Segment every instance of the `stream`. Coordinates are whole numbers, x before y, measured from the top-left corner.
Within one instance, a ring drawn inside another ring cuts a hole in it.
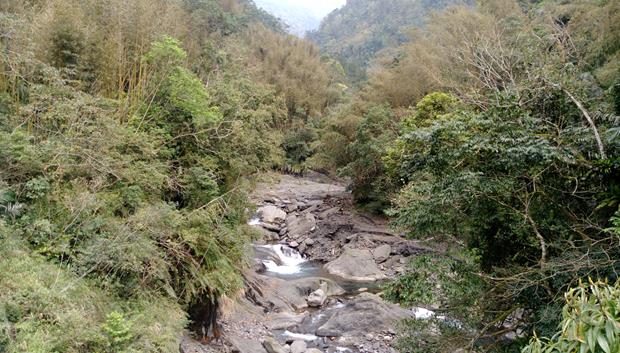
[[[344,185],[328,180],[276,175],[272,181],[259,185],[252,198],[257,206],[257,212],[248,224],[262,237],[248,250],[254,265],[244,275],[246,286],[244,295],[233,305],[223,311],[222,325],[224,342],[221,346],[206,345],[202,350],[187,350],[183,352],[300,353],[328,353],[345,352],[374,353],[396,353],[397,327],[402,320],[413,317],[426,318],[435,315],[432,311],[422,308],[404,308],[386,301],[380,296],[383,284],[405,272],[412,257],[429,250],[412,241],[391,232],[385,220],[357,210]]]

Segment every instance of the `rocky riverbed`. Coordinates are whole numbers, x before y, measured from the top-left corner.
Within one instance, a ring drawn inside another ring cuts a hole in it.
[[[181,353],[214,352],[268,353],[370,352],[395,352],[392,346],[396,337],[396,328],[400,320],[418,315],[428,315],[429,311],[407,309],[383,300],[380,295],[380,284],[404,272],[410,257],[430,250],[415,242],[392,233],[384,220],[357,210],[343,184],[323,178],[299,178],[283,175],[273,182],[259,185],[253,199],[257,206],[257,213],[250,223],[263,237],[253,246],[253,267],[245,273],[246,290],[225,313],[222,323],[223,340],[205,347],[187,338],[181,344]]]

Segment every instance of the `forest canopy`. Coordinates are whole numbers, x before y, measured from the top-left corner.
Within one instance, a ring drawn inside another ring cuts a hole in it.
[[[620,1],[505,0],[455,1],[399,0],[356,0],[331,13],[309,40],[287,35],[281,22],[247,0],[4,0],[0,6],[0,352],[177,352],[181,336],[201,323],[192,313],[219,308],[222,301],[239,296],[247,284],[242,273],[250,266],[249,248],[258,235],[247,224],[254,208],[249,199],[257,176],[272,171],[301,175],[313,170],[347,182],[358,212],[372,212],[388,220],[395,233],[416,241],[434,251],[409,258],[408,273],[381,286],[382,297],[406,307],[436,307],[435,318],[404,321],[396,344],[402,352],[618,352],[620,345],[619,277],[620,256]]]

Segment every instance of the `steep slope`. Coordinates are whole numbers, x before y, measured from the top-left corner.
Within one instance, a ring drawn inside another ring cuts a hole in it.
[[[354,80],[362,79],[365,75],[365,69],[376,53],[385,48],[401,44],[407,39],[407,29],[423,25],[427,16],[434,10],[440,10],[452,5],[473,5],[473,0],[347,0],[346,6],[334,11],[325,18],[317,31],[309,33],[308,37],[319,45],[324,52],[340,60],[344,68]]]

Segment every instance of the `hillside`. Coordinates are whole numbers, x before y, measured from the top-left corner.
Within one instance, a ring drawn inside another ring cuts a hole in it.
[[[596,353],[620,353],[620,0],[352,0],[329,16],[313,37],[320,45],[286,32],[284,23],[252,0],[0,0],[0,353]],[[282,9],[293,6],[300,16],[321,17],[340,0],[259,0]]]
[[[307,32],[318,29],[322,19],[335,8],[344,4],[344,0],[323,0],[319,1],[299,0],[255,0],[256,5],[281,20],[286,26],[288,32],[300,37],[304,37]]]
[[[473,0],[348,0],[345,6],[330,13],[322,22],[318,30],[309,33],[308,38],[317,43],[323,52],[339,59],[347,72],[355,81],[365,77],[365,70],[376,53],[385,48],[396,46],[406,41],[408,30],[413,27],[423,26],[427,17],[432,11],[440,10],[452,5],[463,4],[472,4]]]

